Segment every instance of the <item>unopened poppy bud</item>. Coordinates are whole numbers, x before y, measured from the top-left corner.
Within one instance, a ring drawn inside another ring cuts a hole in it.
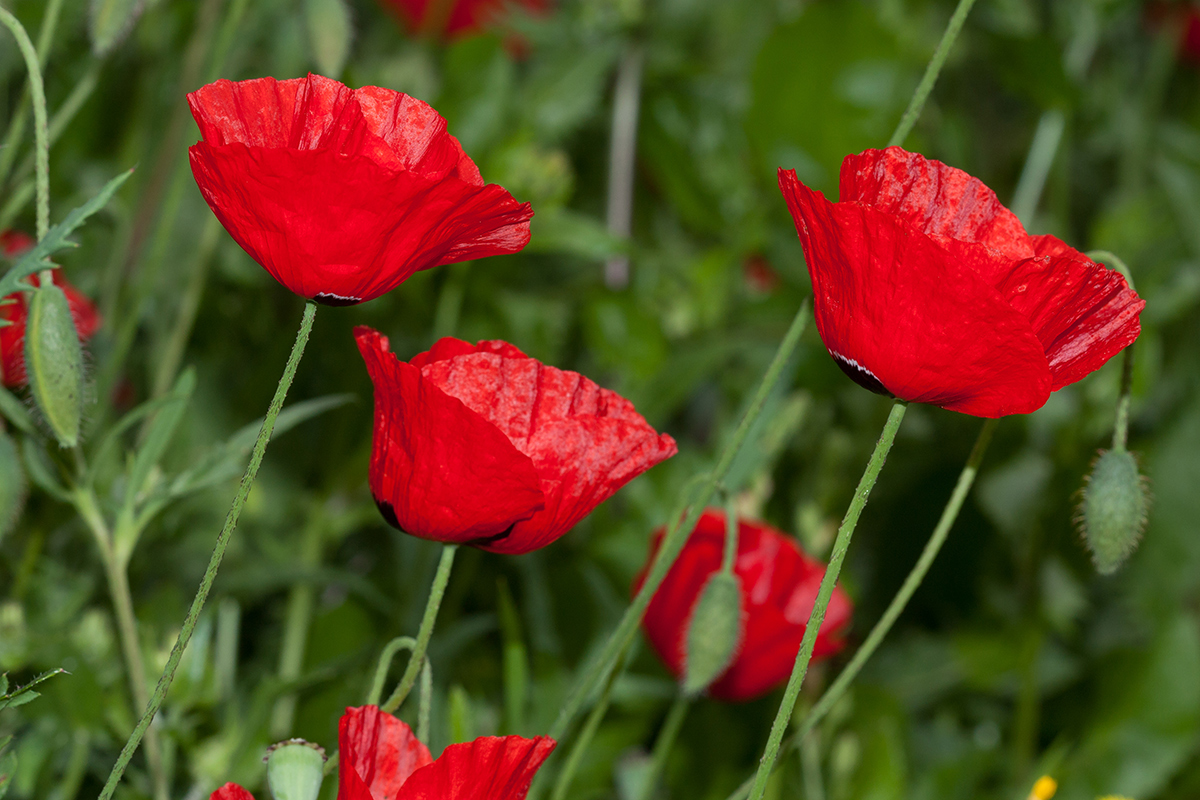
[[[697,598],[687,630],[683,690],[687,695],[694,695],[703,691],[726,671],[733,660],[741,640],[743,607],[740,579],[734,574],[715,572]]]
[[[316,800],[322,781],[326,756],[323,748],[302,739],[294,738],[272,745],[266,755],[268,785],[275,800]]]
[[[0,540],[10,531],[17,520],[23,507],[27,487],[25,475],[14,441],[5,432],[0,432]]]
[[[1086,543],[1098,571],[1102,574],[1112,574],[1136,548],[1147,521],[1148,498],[1145,479],[1140,475],[1136,460],[1130,452],[1122,450],[1101,451],[1084,486],[1078,518]]]
[[[66,296],[61,288],[49,281],[43,281],[33,292],[29,303],[25,344],[25,366],[30,386],[39,409],[62,447],[74,447],[78,442],[83,406],[83,361],[81,344]]]

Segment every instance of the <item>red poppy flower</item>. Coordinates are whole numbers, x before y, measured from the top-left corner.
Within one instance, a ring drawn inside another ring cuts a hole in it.
[[[4,298],[0,305],[0,318],[11,323],[0,328],[0,384],[15,388],[27,384],[27,376],[24,365],[25,333],[28,303],[27,297],[22,291]],[[54,283],[64,290],[80,341],[88,340],[98,329],[100,324],[99,314],[89,299],[67,282],[60,269],[54,269],[53,274]],[[21,232],[8,230],[0,233],[0,250],[6,258],[15,259],[33,246],[36,241]],[[31,285],[39,286],[39,276],[35,274],[28,278]]]
[[[742,634],[736,655],[727,670],[709,687],[708,694],[721,700],[742,701],[765,694],[789,679],[824,573],[824,565],[806,555],[793,538],[768,525],[738,519],[738,553],[733,570],[742,585]],[[647,608],[642,624],[651,645],[676,678],[684,675],[687,624],[700,594],[710,577],[721,568],[727,524],[724,512],[707,508]],[[814,662],[839,652],[844,644],[842,637],[851,620],[852,604],[845,592],[836,585],[812,653]],[[638,592],[665,533],[661,527],[653,536],[647,565],[634,581],[633,592]]]
[[[203,139],[189,149],[193,174],[206,201],[233,238],[278,281],[297,294],[335,306],[371,300],[395,288],[416,271],[450,263],[519,251],[529,242],[530,205],[517,203],[503,187],[486,184],[434,108],[407,95],[378,87],[349,88],[336,81],[311,74],[306,78],[281,81],[264,78],[235,83],[222,79],[187,96]]]
[[[497,553],[523,554],[555,541],[631,479],[678,451],[670,435],[656,433],[625,399],[578,374],[546,366],[504,341],[484,341],[474,345],[448,337],[406,363],[391,355],[387,338],[370,328],[357,327],[354,334],[375,388],[375,430],[369,477],[374,498],[388,522],[407,533],[427,539],[469,544]]]
[[[535,773],[557,744],[549,737],[523,738],[518,736],[480,737],[471,742],[449,745],[436,760],[404,722],[374,706],[348,708],[339,723],[338,800],[524,800]],[[228,783],[210,795],[210,800],[253,800],[252,795],[238,784]]]
[[[799,182],[793,170],[779,170],[779,183],[796,224],[812,279],[817,327],[825,346],[848,376],[871,390],[984,418],[1032,412],[1044,405],[1050,392],[1083,378],[1136,339],[1140,331],[1138,315],[1144,304],[1120,274],[1094,262],[1052,236],[1029,236],[1016,218],[983,183],[961,171],[896,147],[846,157],[841,170],[840,202],[832,203]]]
[[[430,29],[439,26],[448,38],[456,38],[470,34],[495,24],[500,17],[506,4],[505,0],[449,0],[451,7],[448,15],[443,21],[431,19],[429,12],[442,0],[383,0],[385,5],[399,13],[410,30],[431,33],[438,33]],[[518,4],[534,13],[546,11],[550,4],[549,0],[515,0]]]

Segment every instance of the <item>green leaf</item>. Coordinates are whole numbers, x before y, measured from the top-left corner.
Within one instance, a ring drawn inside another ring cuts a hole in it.
[[[349,53],[353,37],[353,29],[350,10],[344,0],[304,0],[304,12],[315,63],[318,69],[323,75],[333,78],[339,77],[344,69]]]
[[[93,485],[98,472],[109,456],[111,451],[118,445],[121,436],[135,424],[152,413],[175,401],[173,393],[156,399],[147,401],[128,412],[110,429],[104,435],[89,461],[88,469],[84,479],[84,485],[89,486]]]
[[[531,252],[563,253],[595,261],[601,261],[628,251],[628,243],[609,232],[604,224],[588,216],[566,209],[552,209],[554,210],[536,213],[531,223],[531,240],[527,250]]]
[[[48,269],[55,266],[49,259],[49,255],[64,249],[78,246],[66,238],[91,216],[105,206],[116,191],[133,173],[131,169],[112,178],[91,200],[69,212],[63,220],[48,231],[47,235],[22,257],[0,280],[0,297],[5,297],[19,290],[28,290],[32,288],[21,282],[24,278],[43,269]]]
[[[44,448],[38,439],[26,436],[22,441],[22,453],[27,475],[34,485],[62,502],[70,502],[69,493],[54,476],[54,468]]]
[[[0,674],[0,697],[7,693],[9,683],[7,673]],[[11,737],[0,739],[0,749],[7,745]]]
[[[17,763],[15,751],[6,753],[3,757],[0,757],[0,800],[6,796],[10,783],[16,771]]]
[[[33,691],[34,687],[60,674],[67,674],[65,669],[58,668],[38,675],[28,683],[0,696],[0,710],[19,706],[27,703],[40,696],[40,693]]]
[[[148,430],[144,442],[138,452],[128,476],[124,501],[124,507],[131,512],[137,495],[142,489],[153,467],[158,464],[170,442],[187,407],[196,384],[195,370],[190,368],[181,374],[163,407],[159,410]]]
[[[0,430],[0,541],[16,523],[24,507],[28,485],[24,470],[21,464],[19,452],[13,439]],[[5,689],[0,689],[1,695]]]
[[[10,421],[17,429],[31,435],[34,431],[33,419],[28,410],[20,400],[6,389],[0,385],[0,413]]]
[[[91,40],[93,53],[97,56],[103,57],[120,45],[129,34],[145,6],[145,0],[92,0],[89,10],[89,36]]]

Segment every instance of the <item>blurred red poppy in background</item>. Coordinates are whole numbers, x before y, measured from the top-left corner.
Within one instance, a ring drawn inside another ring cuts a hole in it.
[[[369,479],[374,498],[388,522],[407,533],[426,539],[469,544],[497,553],[522,554],[554,542],[627,482],[678,451],[671,436],[655,432],[625,399],[578,374],[544,365],[504,341],[482,341],[478,345],[443,337],[429,350],[404,363],[390,352],[387,338],[368,327],[357,327],[354,334],[375,388],[375,432]]]
[[[708,688],[709,696],[728,701],[745,701],[770,691],[789,679],[826,567],[804,553],[795,539],[764,523],[738,520],[738,548],[734,571],[742,587],[742,634],[736,655],[724,673]],[[684,675],[687,627],[699,595],[711,576],[721,568],[726,531],[725,512],[707,508],[648,606],[642,625],[653,648],[677,679]],[[849,624],[853,606],[845,592],[836,585],[813,650],[813,663],[838,652],[845,645],[842,637]],[[666,533],[661,527],[654,533],[646,566],[634,581],[633,592],[638,592]]]
[[[1085,377],[1137,338],[1142,302],[1120,274],[1094,262],[1052,236],[1029,236],[1019,221],[982,182],[961,171],[896,147],[847,156],[841,169],[840,202],[832,203],[799,182],[793,170],[779,170],[779,183],[799,232],[813,286],[816,323],[826,348],[847,375],[873,391],[985,418],[1032,412],[1043,405],[1051,392]]]
[[[470,742],[449,745],[436,760],[425,745],[419,741],[407,724],[375,706],[347,708],[339,723],[338,800],[524,800],[536,772],[555,747],[555,741],[546,737],[528,739],[518,736],[482,737]],[[228,783],[211,794],[210,800],[254,800],[249,792],[237,784]]]
[[[28,381],[24,363],[25,335],[28,306],[26,295],[21,291],[5,298],[0,307],[0,318],[13,324],[0,327],[0,384],[14,388],[25,385]],[[52,272],[55,285],[59,286],[66,296],[76,330],[81,341],[86,341],[98,330],[101,320],[97,311],[89,299],[67,282],[60,268]],[[36,243],[34,239],[18,231],[7,230],[0,233],[0,250],[6,258],[15,259],[31,248]],[[29,277],[29,283],[35,287],[39,285],[39,276],[35,274]]]
[[[1200,64],[1200,7],[1194,2],[1150,2],[1144,7],[1145,19],[1151,29],[1165,30],[1169,34],[1177,37],[1177,53],[1180,59],[1188,62],[1195,66]]]
[[[378,87],[351,89],[336,81],[311,74],[306,78],[278,81],[270,77],[235,83],[222,79],[187,96],[203,139],[189,149],[193,174],[206,201],[233,238],[278,281],[297,294],[334,306],[366,302],[395,288],[415,272],[435,266],[521,250],[529,242],[530,205],[518,203],[503,187],[484,183],[476,166],[446,129],[445,120],[430,106],[405,94]]]
[[[544,12],[552,5],[549,0],[467,0],[381,0],[382,4],[400,14],[411,32],[443,34],[448,38],[457,38],[477,32],[494,24],[502,18],[505,5],[509,3],[520,6],[534,13]]]

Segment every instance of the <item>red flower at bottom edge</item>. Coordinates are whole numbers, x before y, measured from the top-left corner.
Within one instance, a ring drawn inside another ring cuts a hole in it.
[[[27,377],[24,364],[24,349],[27,314],[27,297],[22,291],[0,300],[0,318],[13,324],[0,327],[0,384],[15,388],[27,384]],[[64,290],[79,338],[83,341],[91,337],[100,326],[100,317],[90,300],[66,281],[60,269],[54,269],[53,274],[54,283]],[[35,243],[33,239],[18,231],[7,230],[0,233],[0,250],[6,258],[15,259],[31,248]],[[39,286],[39,279],[36,274],[29,277],[30,285]]]
[[[742,586],[743,631],[734,661],[709,689],[709,696],[728,701],[743,701],[762,695],[789,679],[825,570],[824,566],[804,553],[795,539],[763,523],[739,520],[738,555],[733,569]],[[702,588],[721,565],[725,538],[725,515],[721,510],[706,510],[648,606],[643,622],[646,637],[675,677],[683,676],[687,625]],[[813,663],[838,652],[844,646],[842,636],[850,621],[853,605],[844,591],[836,585],[813,650]],[[661,528],[654,533],[647,565],[634,581],[633,592],[638,592],[665,533]]]
[[[524,800],[534,775],[557,744],[546,736],[527,739],[519,736],[481,737],[471,742],[449,745],[436,760],[404,722],[374,706],[348,708],[339,723],[338,800]],[[249,792],[237,784],[228,783],[212,793],[209,800],[254,800]]]

